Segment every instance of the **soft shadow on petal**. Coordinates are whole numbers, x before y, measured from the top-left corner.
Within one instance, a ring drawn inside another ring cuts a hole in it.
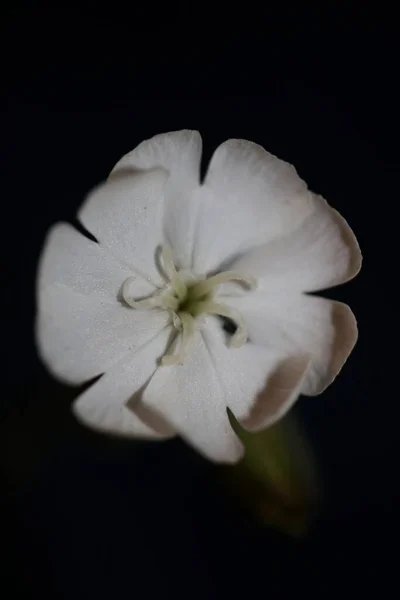
[[[156,432],[166,438],[174,437],[177,433],[176,430],[159,411],[154,410],[145,404],[143,400],[143,394],[147,386],[151,380],[154,373],[152,373],[148,380],[138,389],[134,392],[125,405],[146,427]],[[168,336],[165,340],[165,349],[171,350],[171,349],[177,338],[176,330],[173,328],[169,328]],[[157,368],[161,367],[159,359],[157,362]]]
[[[339,283],[344,283],[350,280],[356,276],[360,270],[362,265],[362,254],[357,240],[352,230],[345,219],[340,214],[336,209],[330,207],[332,216],[340,230],[343,242],[349,249],[350,260],[349,261],[347,273],[335,285]]]
[[[148,410],[166,420],[180,435],[188,443],[207,458],[215,462],[228,463],[235,463],[243,456],[243,447],[230,425],[226,409],[226,399],[204,338],[200,330],[196,330],[190,349],[182,365],[164,366],[157,369],[142,395],[142,403]]]
[[[161,441],[175,436],[171,429],[168,432],[164,429],[160,430],[150,425],[138,415],[131,411],[126,405],[116,406],[109,405],[98,412],[95,420],[83,413],[74,407],[73,411],[78,421],[83,425],[100,433],[123,438],[133,438],[145,440]]]
[[[281,360],[274,371],[270,375],[264,390],[260,392],[255,400],[248,416],[240,421],[244,428],[253,431],[258,431],[273,424],[285,415],[295,402],[299,396],[310,362],[310,358],[306,355],[302,356],[300,355]]]
[[[107,180],[109,181],[111,180],[114,182],[119,180],[123,180],[125,177],[139,174],[145,169],[140,169],[134,166],[130,166],[122,166],[117,169],[114,169],[109,175]]]
[[[134,398],[129,400],[126,405],[131,412],[136,415],[137,418],[149,428],[165,438],[174,437],[177,432],[163,416],[159,413],[150,409],[140,400],[143,393],[143,389],[139,394],[135,394]]]
[[[333,336],[331,344],[330,358],[326,370],[325,378],[320,379],[318,387],[310,387],[309,382],[305,381],[301,392],[306,395],[317,395],[323,392],[333,381],[339,373],[354,347],[357,341],[358,335],[357,321],[353,313],[348,305],[335,301],[330,301],[332,306],[331,319],[333,327]]]
[[[301,393],[309,395],[316,395],[322,392],[333,380],[351,351],[357,339],[357,328],[355,318],[349,307],[338,302],[315,296],[300,294],[290,294],[272,290],[269,294],[258,290],[246,295],[226,298],[226,303],[240,312],[245,321],[250,341],[273,349],[282,356],[305,355],[310,356],[310,364]]]
[[[270,293],[270,290],[312,292],[321,290],[341,284],[355,276],[361,267],[362,257],[356,238],[344,218],[320,196],[314,195],[314,211],[290,234],[281,236],[270,242],[249,250],[226,266],[226,270],[233,270],[248,276],[251,275],[257,279],[259,289]],[[221,292],[232,295],[239,295],[241,291],[238,286],[226,285]]]
[[[156,135],[148,139],[143,141],[131,151],[122,157],[114,167],[110,175],[115,176],[125,170],[128,171],[146,170],[161,167],[169,171],[173,177],[177,171],[181,177],[187,180],[191,180],[193,186],[200,182],[200,166],[202,147],[202,141],[199,132],[194,130],[181,130]]]
[[[276,421],[287,411],[297,398],[309,364],[309,357],[298,356],[287,359],[273,349],[248,343],[239,348],[229,348],[226,335],[215,318],[207,316],[201,323],[184,364],[158,369],[143,392],[141,404],[153,414],[158,414],[173,425],[182,437],[208,458],[220,462],[235,462],[242,456],[242,450],[227,420],[228,407],[239,421],[251,429],[263,428]]]
[[[158,368],[160,358],[165,352],[170,340],[170,328],[167,327],[135,352],[129,353],[75,400],[73,410],[79,421],[90,427],[103,432],[126,436],[164,438],[174,435],[172,429],[159,428],[154,420],[151,424],[142,419],[142,415],[131,408],[130,401],[134,393],[140,391]]]
[[[118,162],[110,176],[113,180],[120,174],[131,173],[160,167],[168,171],[168,180],[164,189],[165,201],[163,228],[166,241],[173,250],[175,263],[178,268],[190,268],[192,264],[194,229],[201,198],[198,193],[200,182],[200,166],[202,150],[202,140],[198,131],[182,130],[157,135],[141,143]]]

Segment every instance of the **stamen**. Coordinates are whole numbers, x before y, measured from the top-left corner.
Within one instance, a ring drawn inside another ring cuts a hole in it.
[[[161,361],[162,365],[166,366],[170,366],[178,364],[182,364],[187,354],[188,347],[194,335],[195,331],[195,326],[193,317],[188,313],[182,312],[178,314],[181,321],[182,329],[181,339],[179,352],[175,354],[171,353],[172,354],[168,353],[162,357]]]
[[[169,279],[176,294],[179,300],[184,300],[187,294],[187,287],[185,283],[182,279],[177,272],[173,261],[173,257],[171,249],[167,246],[162,246],[162,256],[165,273]]]
[[[177,329],[180,329],[182,325],[182,322],[179,316],[176,312],[173,312],[172,315],[173,322],[173,326]]]
[[[255,288],[257,284],[255,277],[249,276],[245,277],[232,271],[225,271],[217,274],[203,281],[199,282],[190,288],[190,300],[202,297],[213,291],[216,286],[229,281],[238,281],[251,289]]]
[[[177,311],[179,304],[179,300],[172,295],[167,293],[159,294],[140,300],[134,300],[129,293],[129,288],[131,284],[136,279],[133,277],[129,277],[124,283],[121,291],[124,301],[133,308],[142,309],[149,309],[158,307],[167,310]]]
[[[159,290],[150,297],[139,300],[132,299],[132,285],[135,281],[135,277],[130,277],[122,284],[122,297],[129,306],[138,309],[146,309],[159,308],[170,311],[173,327],[181,332],[179,349],[176,353],[172,351],[164,355],[161,360],[161,364],[168,366],[182,364],[187,354],[189,345],[195,333],[195,318],[202,314],[215,314],[229,319],[234,322],[237,328],[230,341],[230,347],[240,347],[247,341],[247,333],[244,319],[239,312],[222,303],[214,302],[212,293],[218,285],[231,281],[236,281],[251,289],[256,287],[256,281],[252,276],[246,277],[232,271],[223,272],[206,279],[197,278],[197,282],[192,284],[193,279],[187,281],[176,271],[171,250],[168,246],[162,246],[162,256],[164,272],[170,283],[167,289]],[[173,343],[174,350],[177,344]]]
[[[238,348],[246,342],[247,338],[247,332],[244,319],[238,311],[229,307],[222,303],[217,303],[210,301],[203,302],[198,302],[196,309],[196,313],[199,314],[203,313],[214,314],[229,318],[231,320],[238,326],[230,341],[230,347]]]

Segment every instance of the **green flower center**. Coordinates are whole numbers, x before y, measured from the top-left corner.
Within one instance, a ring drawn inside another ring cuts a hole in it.
[[[130,296],[129,291],[133,278],[127,278],[122,287],[122,297],[129,306],[136,309],[163,309],[171,312],[173,326],[182,333],[180,348],[178,352],[164,355],[161,362],[165,365],[182,364],[195,331],[195,318],[203,314],[213,314],[228,318],[235,323],[237,328],[231,339],[230,347],[240,347],[247,341],[247,334],[243,318],[238,311],[222,303],[215,301],[215,293],[218,286],[223,283],[230,281],[236,281],[253,290],[257,282],[252,277],[244,277],[232,271],[222,272],[209,277],[187,278],[176,270],[170,248],[164,245],[161,254],[164,272],[168,282],[165,288],[146,299],[135,300]]]

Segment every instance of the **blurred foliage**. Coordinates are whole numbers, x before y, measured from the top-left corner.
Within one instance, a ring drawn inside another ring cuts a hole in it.
[[[317,509],[320,491],[318,481],[316,460],[306,435],[293,411],[276,424],[258,433],[250,433],[242,428],[230,412],[229,417],[233,428],[245,446],[245,456],[237,465],[220,467],[218,471],[226,487],[233,496],[246,507],[257,521],[293,536],[302,536],[306,534]]]
[[[264,525],[271,526],[290,535],[305,535],[318,506],[319,490],[315,456],[293,408],[286,417],[273,426],[259,433],[250,433],[242,428],[230,413],[231,425],[244,444],[246,451],[244,458],[237,465],[216,467],[216,474],[233,500],[238,502],[242,511],[244,505],[253,518]],[[22,489],[38,476],[42,465],[53,453],[57,453],[61,442],[70,440],[80,452],[91,451],[101,455],[120,451],[121,455],[137,446],[145,449],[147,444],[101,435],[80,425],[71,414],[70,405],[77,392],[75,388],[68,388],[46,377],[37,381],[28,381],[25,390],[31,401],[24,406],[22,401],[0,425],[0,470],[2,483],[7,486],[8,492]],[[184,448],[169,441],[169,448],[175,448],[171,455],[175,457],[177,451],[181,452]]]

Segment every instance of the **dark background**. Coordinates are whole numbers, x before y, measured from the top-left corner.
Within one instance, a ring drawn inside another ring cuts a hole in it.
[[[294,13],[287,6],[281,15],[243,15],[242,23],[220,25],[209,15],[183,14],[160,23],[119,11],[118,19],[96,12],[41,7],[9,10],[2,22],[4,105],[1,118],[2,218],[2,356],[0,454],[2,573],[3,597],[88,598],[130,597],[213,598],[299,594],[362,593],[375,590],[384,598],[396,583],[396,547],[399,533],[397,336],[398,320],[398,141],[397,44],[393,13],[347,7]],[[213,484],[215,469],[179,441],[138,446],[104,438],[81,428],[70,415],[69,406],[76,392],[53,381],[38,361],[33,339],[35,269],[46,229],[57,220],[72,220],[87,191],[105,177],[118,159],[142,140],[156,133],[183,128],[200,129],[204,144],[204,169],[215,147],[229,137],[250,138],[294,165],[313,190],[323,195],[346,218],[357,235],[364,257],[362,273],[352,282],[328,294],[350,304],[359,321],[360,339],[340,378],[319,398],[300,398],[299,413],[321,465],[323,503],[307,540],[294,540],[256,525],[242,508],[231,506],[223,492]]]

